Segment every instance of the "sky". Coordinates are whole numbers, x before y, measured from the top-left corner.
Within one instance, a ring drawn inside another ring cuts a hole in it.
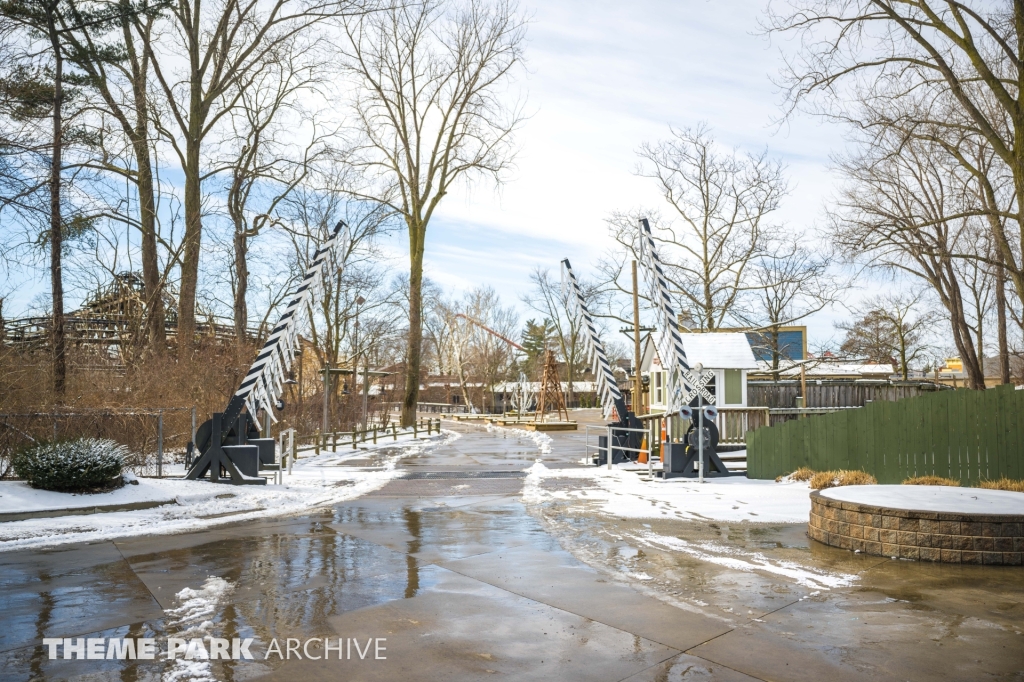
[[[492,285],[507,303],[518,300],[534,266],[549,267],[556,273],[560,259],[569,257],[578,275],[590,276],[599,257],[614,246],[604,222],[611,212],[643,207],[666,207],[652,180],[635,176],[637,146],[669,136],[669,126],[680,128],[707,123],[722,146],[756,154],[764,150],[785,164],[792,189],[776,216],[794,231],[811,232],[820,222],[835,181],[829,172],[829,154],[843,148],[841,128],[802,114],[779,125],[782,96],[774,82],[782,63],[779,44],[757,33],[765,5],[764,0],[733,0],[729,2],[638,0],[629,3],[585,0],[547,0],[532,6],[525,83],[531,116],[518,135],[520,148],[515,171],[501,188],[480,184],[447,197],[427,233],[426,274],[448,291],[469,289],[480,284]],[[812,342],[836,336],[832,321],[848,317],[848,311],[840,308],[817,314],[807,321]]]
[[[590,278],[600,257],[614,247],[605,220],[613,211],[667,207],[652,180],[635,176],[638,145],[668,137],[670,125],[679,128],[707,124],[723,147],[754,153],[767,152],[784,163],[791,190],[776,215],[790,230],[812,236],[836,183],[829,171],[829,155],[843,148],[843,129],[807,115],[796,115],[780,125],[782,95],[771,80],[779,74],[786,42],[760,35],[758,24],[768,0],[635,0],[626,3],[603,0],[524,0],[524,8],[532,18],[528,29],[527,66],[515,85],[524,93],[529,117],[519,132],[516,166],[500,188],[485,182],[459,187],[444,199],[427,232],[425,274],[452,295],[484,284],[494,287],[506,305],[515,304],[529,317],[519,298],[529,286],[529,273],[538,266],[557,272],[561,258],[570,258],[579,277]],[[22,312],[48,288],[38,273],[7,282],[6,316]],[[807,319],[812,345],[837,337],[833,323],[850,315],[841,305]],[[397,234],[386,243],[396,274],[408,267],[405,234]],[[848,305],[868,291],[854,289],[843,299]],[[76,291],[68,291],[68,308],[77,306]]]

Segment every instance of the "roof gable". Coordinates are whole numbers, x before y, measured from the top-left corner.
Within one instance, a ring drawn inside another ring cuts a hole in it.
[[[758,365],[745,333],[729,332],[727,333],[680,333],[683,347],[690,365],[702,364],[706,369],[756,369]],[[651,367],[658,355],[653,342],[653,337],[649,336],[645,347],[641,365],[641,371],[650,371]]]

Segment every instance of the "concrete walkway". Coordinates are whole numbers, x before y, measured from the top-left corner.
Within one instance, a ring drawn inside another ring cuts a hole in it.
[[[169,637],[189,632],[174,610],[182,588],[198,589],[211,577],[222,578],[235,587],[211,606],[204,635],[252,639],[253,660],[212,662],[214,679],[349,680],[477,680],[494,676],[515,680],[849,680],[1022,679],[1024,662],[1022,569],[998,567],[931,567],[905,562],[881,562],[810,544],[799,527],[654,522],[652,530],[691,538],[712,537],[781,557],[861,575],[856,586],[822,592],[773,576],[732,570],[694,558],[632,547],[623,538],[642,524],[560,508],[528,509],[520,502],[523,470],[539,457],[530,440],[459,425],[463,438],[402,462],[409,475],[365,497],[302,517],[218,527],[205,532],[98,543],[46,552],[0,554],[0,679],[150,679],[172,670],[166,662],[47,659],[42,637]],[[263,659],[271,640],[326,638],[348,640],[386,639],[385,661],[351,654],[347,660]],[[550,465],[572,466],[582,451],[580,434],[553,434],[554,448],[542,458]],[[648,580],[625,582],[628,573],[646,572]]]

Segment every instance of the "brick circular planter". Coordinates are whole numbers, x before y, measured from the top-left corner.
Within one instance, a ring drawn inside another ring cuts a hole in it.
[[[897,508],[832,499],[815,490],[811,495],[811,508],[808,533],[812,539],[831,546],[872,555],[936,562],[1000,565],[1021,565],[1024,554],[1024,514],[994,514],[934,511]]]

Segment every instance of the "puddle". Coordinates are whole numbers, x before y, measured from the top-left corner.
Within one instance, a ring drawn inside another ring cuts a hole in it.
[[[436,564],[529,545],[546,551],[562,548],[616,580],[626,582],[642,593],[734,626],[769,632],[786,639],[776,655],[800,644],[814,650],[871,652],[884,649],[891,638],[910,656],[926,644],[964,642],[982,649],[1018,640],[1024,618],[1024,571],[1011,567],[960,567],[881,560],[811,543],[802,524],[730,523],[710,520],[622,519],[596,513],[596,504],[585,499],[526,506],[518,496],[469,497],[450,494],[386,498],[368,496],[316,513],[276,521],[240,522],[214,531],[80,546],[57,552],[9,553],[2,558],[0,607],[5,626],[0,632],[0,669],[24,679],[62,679],[90,674],[98,679],[152,679],[172,670],[165,662],[150,664],[113,661],[49,661],[37,643],[42,636],[157,637],[197,627],[216,637],[252,637],[257,661],[211,661],[208,674],[215,679],[241,680],[269,672],[278,664],[260,661],[270,639],[331,634],[330,618],[366,607],[443,592],[446,599],[459,598],[450,573]],[[483,433],[464,437],[453,446],[421,454],[418,464],[429,466],[503,467],[531,453],[510,440]],[[427,475],[408,484],[434,482]],[[555,453],[567,442],[554,439]]]

